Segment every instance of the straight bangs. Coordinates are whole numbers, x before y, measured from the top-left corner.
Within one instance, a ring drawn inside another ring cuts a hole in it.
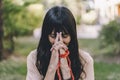
[[[55,36],[57,32],[61,32],[65,34],[70,34],[70,30],[68,26],[69,25],[64,24],[63,21],[50,20],[49,23],[50,25],[48,27],[48,35],[52,33],[53,32],[54,32]]]

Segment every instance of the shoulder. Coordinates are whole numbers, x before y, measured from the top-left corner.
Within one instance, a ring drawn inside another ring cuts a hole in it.
[[[82,63],[84,68],[83,68],[85,73],[82,73],[81,76],[83,79],[84,80],[94,80],[94,64],[92,56],[87,52],[83,50],[79,49],[79,53],[80,59]]]
[[[83,50],[79,49],[79,56],[83,63],[93,63],[93,59],[91,55],[89,55],[91,54]]]
[[[34,50],[30,52],[27,57],[27,73],[26,80],[42,80],[43,78],[42,74],[41,76],[36,66],[37,52],[37,50]]]
[[[37,50],[36,49],[32,51],[28,54],[27,59],[35,57],[37,54]]]
[[[31,61],[35,63],[37,54],[37,50],[36,49],[32,51],[28,54],[27,58],[27,62],[31,62]]]

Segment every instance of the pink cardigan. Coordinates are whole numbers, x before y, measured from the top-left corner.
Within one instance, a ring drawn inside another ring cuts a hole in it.
[[[79,55],[83,65],[84,65],[84,70],[86,74],[86,78],[83,73],[81,76],[83,77],[83,80],[94,80],[94,63],[93,59],[90,55],[90,54],[82,50],[79,50],[80,54]],[[27,73],[26,80],[42,80],[43,76],[41,75],[40,74],[37,69],[35,64],[36,62],[36,57],[37,53],[35,49],[34,51],[31,51],[29,55],[27,57]]]

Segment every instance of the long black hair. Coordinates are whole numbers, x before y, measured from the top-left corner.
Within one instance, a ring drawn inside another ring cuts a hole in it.
[[[76,23],[73,15],[70,10],[65,7],[61,6],[56,6],[52,8],[47,12],[43,22],[42,29],[41,37],[39,43],[37,50],[37,58],[36,65],[40,74],[44,76],[45,77],[48,67],[51,55],[50,49],[52,46],[48,38],[48,36],[54,29],[56,33],[57,32],[63,31],[69,34],[71,38],[71,40],[68,46],[68,48],[70,52],[69,57],[71,61],[71,67],[73,74],[75,78],[75,80],[78,80],[79,79],[81,74],[83,71],[83,67],[81,61],[79,57],[78,45],[76,29]],[[55,75],[55,80],[58,80],[57,75]]]

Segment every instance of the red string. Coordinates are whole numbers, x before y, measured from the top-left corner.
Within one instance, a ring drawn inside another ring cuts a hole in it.
[[[69,51],[67,49],[64,54],[60,54],[60,58],[64,58],[68,57],[69,53]]]
[[[71,66],[71,62],[68,56],[69,55],[69,51],[67,49],[64,54],[60,54],[60,56],[59,54],[60,58],[66,58],[68,62],[68,65],[69,67],[72,80],[74,80],[74,76],[72,72]],[[58,79],[61,80],[62,79],[60,73],[60,59],[59,61],[57,71]]]
[[[72,80],[74,80],[74,76],[71,69],[71,62],[68,56],[67,58],[69,67],[71,76],[72,78]]]

